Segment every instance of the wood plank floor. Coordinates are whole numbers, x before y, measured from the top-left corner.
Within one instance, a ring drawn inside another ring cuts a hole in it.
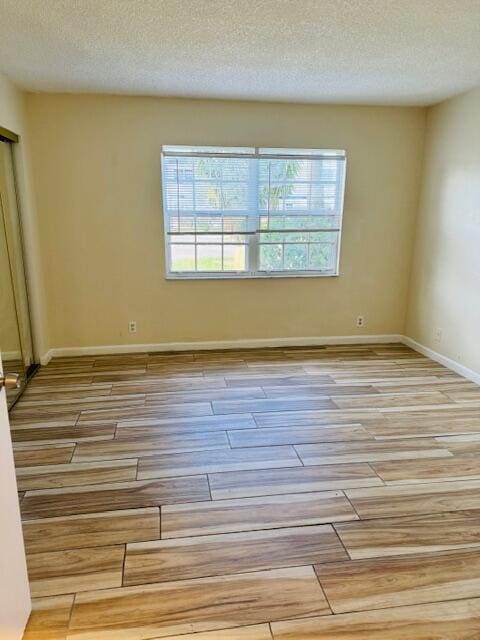
[[[480,387],[400,344],[383,344],[63,358],[41,368],[10,415],[33,607],[24,640],[299,640],[472,640],[480,634]]]

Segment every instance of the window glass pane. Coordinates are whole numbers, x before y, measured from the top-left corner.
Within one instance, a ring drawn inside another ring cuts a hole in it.
[[[337,202],[337,188],[336,181],[332,183],[321,183],[312,185],[311,192],[311,201],[312,209],[327,212],[335,211]]]
[[[195,271],[195,245],[178,245],[173,244],[170,246],[171,256],[171,270],[176,272],[189,271]]]
[[[197,271],[222,271],[222,249],[221,245],[197,245]]]
[[[198,244],[210,244],[215,243],[213,244],[221,243],[222,241],[222,236],[220,235],[214,235],[207,234],[203,235],[197,235],[196,238]]]
[[[247,218],[244,216],[240,217],[223,217],[223,227],[225,232],[243,231],[247,231]]]
[[[223,153],[227,154],[231,153],[236,154],[252,154],[255,152],[255,148],[248,147],[225,147],[205,146],[201,147],[182,145],[163,145],[163,152],[177,153],[175,152],[182,153]]]
[[[321,180],[328,181],[336,181],[338,178],[340,170],[343,170],[343,164],[335,160],[324,160],[318,164],[318,168],[315,177]]]
[[[195,230],[195,216],[169,216],[169,231],[174,232],[183,232],[188,233]]]
[[[226,243],[241,244],[245,244],[246,242],[246,236],[241,234],[225,234],[223,237],[223,242]]]
[[[309,234],[311,242],[321,242],[329,244],[332,243],[337,243],[338,239],[338,232],[318,232]]]
[[[340,221],[338,215],[327,215],[323,216],[319,215],[311,218],[310,228],[338,228],[340,225]]]
[[[222,210],[222,196],[220,187],[212,183],[211,184],[206,183],[202,184],[196,184],[195,193],[195,201],[194,203],[196,211],[213,212]]]
[[[332,244],[312,244],[310,247],[310,269],[317,270],[330,270],[334,268],[333,259],[334,259],[333,246]]]
[[[248,208],[248,192],[246,184],[231,183],[223,184],[222,193],[222,209],[229,210],[236,210],[243,211]]]
[[[223,267],[224,271],[246,271],[246,249],[245,245],[225,245],[224,250]]]
[[[345,155],[345,151],[341,150],[319,149],[283,148],[260,148],[259,151],[262,154],[267,155],[271,154],[276,155],[305,155],[322,156],[322,155],[343,157]]]
[[[264,233],[260,234],[260,242],[264,244],[273,243],[283,243],[285,234],[271,232],[273,233]]]
[[[209,217],[201,216],[197,216],[196,221],[196,230],[199,232],[222,232],[222,217],[220,216],[217,217],[213,216]]]
[[[168,209],[172,211],[181,211],[179,212],[193,210],[193,189],[192,184],[176,183],[167,185],[167,201]]]
[[[284,268],[290,270],[304,270],[308,269],[308,246],[305,244],[291,244],[285,246]]]
[[[162,165],[165,231],[170,244],[170,267],[172,271],[220,272],[225,271],[252,271],[251,256],[258,255],[258,269],[262,271],[336,271],[339,233],[327,229],[339,229],[341,225],[345,165],[345,152],[338,150],[226,148],[218,147],[171,146],[163,150]]]
[[[309,233],[307,232],[289,232],[283,234],[285,243],[286,242],[308,242],[309,237]]]
[[[279,244],[273,244],[269,245],[260,245],[260,269],[263,271],[268,271],[283,270],[283,246]]]

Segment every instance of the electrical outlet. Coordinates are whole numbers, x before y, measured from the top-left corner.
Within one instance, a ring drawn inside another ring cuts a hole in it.
[[[365,323],[365,321],[364,316],[360,315],[358,315],[356,321],[356,326],[357,328],[361,328],[364,327]]]
[[[434,332],[434,338],[435,342],[440,343],[442,339],[443,334],[443,330],[440,328],[436,328]]]
[[[128,329],[129,333],[136,333],[137,331],[137,322],[135,321],[129,321],[128,325]]]

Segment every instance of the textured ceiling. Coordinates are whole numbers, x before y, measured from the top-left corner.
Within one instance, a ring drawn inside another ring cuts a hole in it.
[[[430,104],[480,84],[480,0],[0,0],[0,70],[23,88],[44,91],[125,93],[130,94],[316,102],[391,104]]]

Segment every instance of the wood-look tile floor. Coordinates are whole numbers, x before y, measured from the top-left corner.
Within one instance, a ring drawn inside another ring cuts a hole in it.
[[[56,359],[38,372],[10,416],[33,604],[25,640],[245,640],[472,640],[480,635],[480,387],[400,344],[168,354],[147,354]]]

